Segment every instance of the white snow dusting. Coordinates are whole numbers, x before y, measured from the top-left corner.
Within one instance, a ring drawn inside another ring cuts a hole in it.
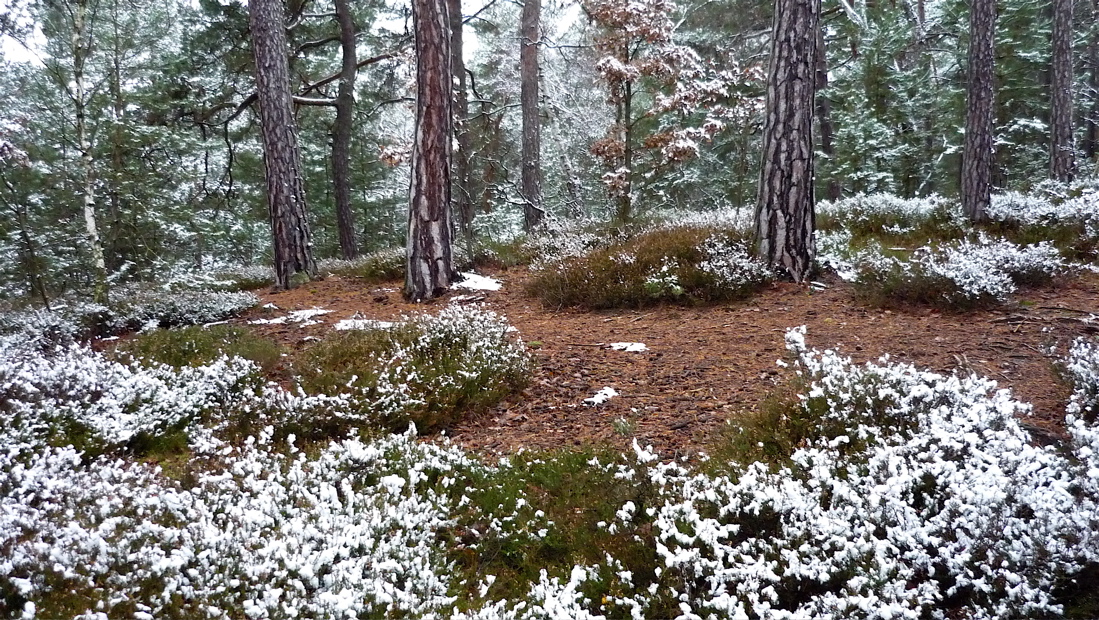
[[[463,279],[455,284],[454,287],[474,290],[497,291],[502,288],[502,283],[498,280],[474,273],[466,273],[460,274]]]
[[[631,352],[643,352],[648,350],[648,346],[643,343],[635,342],[616,342],[609,345],[612,350]]]
[[[583,403],[589,406],[597,406],[602,404],[609,400],[609,399],[619,395],[617,391],[607,385],[594,395],[584,400]]]

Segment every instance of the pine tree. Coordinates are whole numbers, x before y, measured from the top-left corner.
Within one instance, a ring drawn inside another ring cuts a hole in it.
[[[269,215],[272,232],[276,289],[285,290],[291,286],[291,277],[300,271],[313,279],[318,274],[312,252],[311,235],[306,215],[305,195],[298,135],[292,107],[282,0],[249,0],[249,20],[255,64],[256,85],[260,112]]]
[[[416,118],[412,156],[412,166],[407,241],[407,268],[404,294],[410,300],[421,301],[437,297],[446,291],[457,276],[453,266],[452,252],[450,167],[451,163],[452,115],[452,72],[448,8],[445,0],[413,0],[413,15],[415,34],[417,90]]]
[[[1052,53],[1050,94],[1051,102],[1050,132],[1051,136],[1050,151],[1050,178],[1061,181],[1071,181],[1075,174],[1075,149],[1073,137],[1073,0],[1054,0],[1053,7]]]
[[[520,31],[520,62],[522,129],[522,142],[521,181],[524,206],[524,227],[528,232],[537,228],[543,221],[545,213],[542,203],[542,188],[540,147],[539,76],[538,50],[541,43],[540,24],[541,0],[524,0]]]
[[[812,135],[820,6],[820,0],[776,0],[773,21],[765,123],[763,133],[763,153],[758,199],[755,214],[757,255],[776,270],[784,271],[797,282],[804,282],[810,275],[814,250],[814,184],[813,173],[814,147]]]
[[[969,20],[970,30],[964,146],[960,187],[963,211],[968,219],[975,223],[986,220],[986,211],[991,199],[991,180],[993,153],[994,39],[996,20],[996,0],[972,0]]]

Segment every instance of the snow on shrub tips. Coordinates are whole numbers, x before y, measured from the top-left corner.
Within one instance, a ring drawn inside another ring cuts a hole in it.
[[[612,511],[605,531],[633,533],[654,551],[652,569],[633,573],[608,551],[600,563],[543,569],[520,600],[495,598],[494,577],[455,563],[455,546],[480,554],[477,534],[464,540],[453,533],[470,531],[542,539],[559,527],[534,508],[540,497],[503,498],[496,509],[470,509],[469,482],[522,471],[522,464],[482,465],[449,444],[417,441],[412,432],[369,440],[352,437],[303,450],[271,425],[250,439],[230,445],[200,423],[207,400],[186,401],[178,391],[265,403],[268,411],[299,407],[307,397],[223,384],[234,376],[246,380],[248,367],[228,359],[190,373],[168,369],[112,366],[87,349],[61,349],[53,354],[60,365],[21,360],[34,351],[6,349],[0,359],[7,415],[23,430],[5,433],[0,462],[0,586],[7,615],[83,617],[335,618],[390,616],[433,618],[576,618],[676,616],[683,618],[1027,618],[1061,613],[1049,594],[1058,580],[1099,559],[1099,432],[1093,412],[1099,391],[1099,346],[1083,340],[1075,344],[1064,364],[1076,387],[1069,409],[1071,455],[1033,446],[1015,418],[1028,408],[977,376],[944,376],[887,360],[857,366],[834,352],[809,350],[802,328],[786,336],[805,386],[796,413],[817,430],[780,465],[727,465],[717,473],[700,473],[639,448],[627,464],[592,461],[587,465],[638,491]],[[191,412],[192,476],[172,479],[148,465],[51,445],[38,434],[63,412],[109,439],[126,436],[120,429],[156,428],[179,421],[177,408],[159,403],[163,397]],[[491,322],[476,312],[439,318],[424,343]]]

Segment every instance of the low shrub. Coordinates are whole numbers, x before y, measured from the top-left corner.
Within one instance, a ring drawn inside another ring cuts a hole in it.
[[[71,446],[93,455],[130,448],[135,441],[148,442],[150,438],[173,433],[195,422],[207,422],[217,417],[243,395],[249,395],[259,382],[256,366],[239,358],[221,357],[205,365],[178,369],[158,364],[147,366],[110,360],[82,345],[74,344],[61,345],[47,351],[28,349],[25,342],[4,340],[0,345],[0,445]]]
[[[318,267],[319,273],[361,278],[371,282],[385,282],[402,279],[405,273],[405,262],[406,258],[404,249],[395,247],[370,253],[353,260],[345,260],[331,259],[320,261]]]
[[[1099,251],[1099,189],[1087,188],[1070,197],[1048,192],[1025,194],[1014,192],[993,195],[988,212],[990,230],[1018,244],[1026,244],[1044,242],[1053,244],[1067,257],[1073,260],[1095,260]]]
[[[1037,286],[1047,284],[1055,277],[1069,272],[1074,267],[1063,260],[1057,250],[1049,242],[1021,247],[1003,239],[993,240],[982,237],[976,243],[965,240],[943,244],[934,247],[924,246],[910,252],[900,249],[885,252],[878,246],[869,246],[846,257],[827,259],[843,277],[853,280],[857,294],[872,304],[885,306],[901,304],[925,304],[953,310],[964,310],[1003,302],[1019,286]]]
[[[524,347],[510,338],[506,321],[491,312],[472,307],[449,307],[435,316],[412,317],[388,329],[337,332],[309,348],[294,363],[299,384],[309,394],[335,395],[346,394],[361,408],[363,414],[392,428],[403,429],[411,422],[426,432],[448,427],[461,415],[487,407],[524,385],[529,377],[529,358]]]
[[[120,343],[114,350],[118,354],[125,354],[146,364],[166,364],[177,368],[209,364],[222,357],[239,357],[252,361],[266,373],[271,372],[281,359],[282,349],[276,342],[256,335],[246,328],[226,325],[192,326],[175,329],[145,331]]]
[[[748,297],[773,277],[771,271],[752,257],[742,233],[718,229],[678,226],[658,228],[590,252],[538,267],[528,286],[528,291],[550,306],[580,306],[592,308],[640,307],[661,303],[691,303],[726,301]]]
[[[812,619],[924,617],[1017,618],[1057,617],[1065,611],[1051,593],[1099,559],[1099,430],[1084,416],[1069,418],[1071,437],[1063,451],[1033,446],[1015,418],[1028,409],[982,377],[943,376],[886,360],[856,366],[833,352],[807,349],[802,328],[786,335],[803,386],[800,397],[778,409],[811,423],[797,426],[775,463],[726,464],[701,472],[636,446],[630,457],[588,453],[520,454],[487,465],[446,442],[420,442],[412,433],[365,438],[351,437],[305,448],[270,425],[235,445],[226,443],[207,427],[191,426],[192,474],[186,481],[168,478],[151,465],[89,455],[7,433],[0,457],[0,615],[46,617],[254,617],[259,618],[448,617],[454,620],[512,618],[794,617]],[[94,370],[103,360],[85,349],[71,363],[28,362],[18,382],[6,375],[0,385],[62,386],[82,380],[81,365],[93,370],[95,389],[116,396],[137,391],[124,372]],[[1069,413],[1082,411],[1099,380],[1094,344],[1079,343],[1066,361],[1077,387]],[[300,407],[303,398],[267,389],[223,391],[272,410]],[[87,389],[70,399],[69,407],[97,406]],[[51,407],[26,407],[29,428]],[[137,418],[160,401],[132,401]]]
[[[267,287],[273,286],[275,274],[271,266],[251,265],[249,266],[239,266],[218,271],[212,275],[212,280],[210,284],[210,289],[232,291],[251,291]]]
[[[142,287],[118,292],[110,305],[108,322],[114,332],[143,329],[153,327],[166,328],[215,322],[234,316],[256,305],[259,299],[252,293],[184,289],[177,291],[166,291],[152,287]]]
[[[668,569],[681,575],[676,591],[690,593],[692,613],[730,617],[764,617],[770,609],[805,618],[970,617],[1025,618],[1055,616],[1062,610],[1050,593],[1058,581],[1096,559],[1099,549],[1095,492],[1073,494],[1068,487],[1084,473],[1054,451],[1032,446],[1016,418],[1029,410],[984,378],[937,375],[886,361],[858,366],[830,351],[818,352],[805,348],[803,330],[786,336],[808,388],[802,397],[803,416],[814,421],[812,433],[789,455],[789,465],[776,469],[760,463],[733,469],[729,477],[690,476],[673,466],[653,469],[664,480],[677,478],[654,518],[658,551]]]
[[[941,196],[906,199],[889,194],[858,195],[836,201],[822,201],[817,204],[816,213],[818,230],[828,232],[843,230],[848,232],[857,244],[872,239],[886,245],[923,245],[963,238],[967,233],[969,227],[959,208],[952,202]]]

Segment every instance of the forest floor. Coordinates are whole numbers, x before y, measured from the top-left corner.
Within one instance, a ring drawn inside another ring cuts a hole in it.
[[[834,348],[859,363],[884,356],[941,373],[972,371],[993,379],[1033,407],[1032,415],[1023,421],[1042,442],[1063,437],[1063,416],[1071,387],[1057,375],[1055,363],[1075,338],[1099,332],[1099,274],[1088,273],[1047,288],[1021,291],[1004,306],[958,314],[921,307],[885,310],[860,303],[847,283],[831,278],[822,291],[790,283],[776,283],[746,302],[692,307],[666,305],[647,309],[596,312],[546,307],[524,292],[528,271],[519,268],[486,273],[503,284],[499,291],[459,290],[430,304],[405,303],[396,282],[381,286],[334,276],[285,292],[261,293],[261,304],[274,304],[278,309],[258,307],[241,319],[246,321],[285,315],[286,311],[318,308],[332,311],[303,323],[252,325],[261,333],[295,350],[324,335],[340,320],[351,318],[387,320],[422,312],[435,312],[445,303],[481,303],[507,318],[533,352],[535,367],[530,386],[490,410],[470,416],[447,432],[456,443],[483,454],[513,452],[520,449],[604,446],[625,451],[634,439],[668,457],[703,451],[727,421],[756,408],[772,394],[789,393],[794,377],[793,368],[781,368],[775,361],[790,358],[783,344],[786,329],[807,324],[807,344],[816,349]],[[619,394],[596,407],[583,403],[606,386]],[[644,343],[648,350],[637,352],[612,350],[609,343]]]

